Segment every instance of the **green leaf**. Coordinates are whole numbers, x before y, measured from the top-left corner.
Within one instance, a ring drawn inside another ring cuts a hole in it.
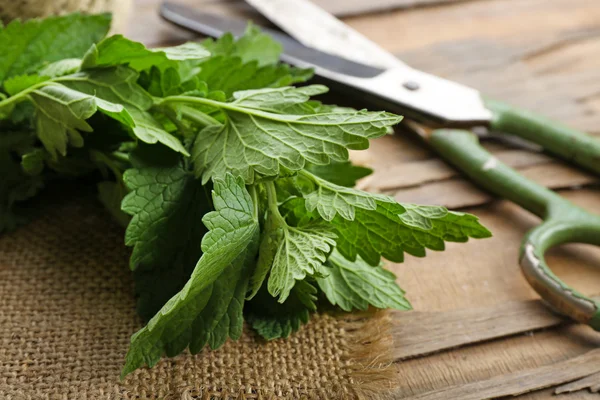
[[[256,296],[263,284],[271,269],[280,244],[284,235],[284,228],[280,226],[280,221],[275,218],[270,213],[262,229],[259,251],[259,256],[254,270],[249,282],[247,299],[249,300]]]
[[[57,61],[48,65],[41,69],[38,73],[41,76],[46,76],[52,78],[60,77],[78,72],[81,66],[81,59],[75,58],[71,58]]]
[[[359,257],[354,261],[349,261],[335,250],[330,256],[327,264],[330,268],[328,276],[315,279],[331,304],[336,305],[348,312],[354,309],[367,310],[369,305],[382,309],[391,308],[402,310],[409,310],[413,308],[405,297],[405,293],[396,283],[396,276],[392,273],[383,268],[381,264],[375,267],[367,264]]]
[[[74,147],[83,147],[83,139],[77,130],[89,132],[93,129],[85,120],[91,117],[98,109],[110,116],[122,120],[132,120],[122,105],[111,103],[90,95],[73,90],[58,84],[50,83],[31,92],[29,96],[36,109],[37,134],[46,149],[55,160],[58,154],[65,156],[68,142]]]
[[[42,20],[36,19],[31,19],[25,22],[14,20],[5,27],[0,29],[0,79],[0,83],[7,78],[32,72],[47,63],[69,58],[81,58],[90,47],[90,46],[103,38],[109,30],[111,18],[109,14],[87,15],[71,14],[66,16],[56,17],[49,17]]]
[[[236,104],[210,101],[214,106],[222,108],[227,115],[226,124],[208,126],[198,134],[192,151],[196,174],[205,182],[214,177],[218,178],[229,172],[243,177],[248,184],[254,181],[256,173],[265,176],[277,176],[280,172],[280,165],[291,171],[297,171],[303,168],[307,162],[318,164],[327,164],[333,161],[348,161],[348,149],[367,149],[369,144],[369,139],[384,135],[388,126],[395,125],[402,118],[385,112],[361,112],[306,115],[291,115],[277,114]]]
[[[303,279],[307,276],[323,275],[326,273],[323,266],[330,252],[335,245],[335,236],[327,226],[315,224],[301,227],[292,227],[277,219],[282,217],[276,216],[269,212],[268,218],[273,218],[274,222],[267,222],[266,227],[272,230],[262,234],[270,236],[274,243],[269,246],[268,251],[269,259],[263,262],[267,265],[272,264],[267,286],[270,294],[274,297],[279,296],[279,302],[283,303],[288,297],[296,282]]]
[[[297,88],[288,86],[274,89],[260,89],[240,91],[233,93],[233,104],[244,107],[257,109],[274,113],[280,113],[290,106],[305,103],[310,100],[311,96],[314,96],[328,92],[328,88],[322,85],[310,85]]]
[[[203,42],[203,46],[214,55],[224,55],[238,57],[245,63],[256,62],[259,67],[277,63],[282,50],[281,44],[266,34],[261,32],[256,26],[249,24],[244,35],[236,41],[231,34],[225,34],[215,41],[209,39]]]
[[[136,291],[139,295],[138,304],[138,312],[144,320],[148,320],[174,295],[185,285],[202,253],[199,245],[207,230],[201,220],[212,208],[207,189],[180,165],[169,167],[151,167],[140,169],[129,169],[124,175],[124,181],[131,191],[122,201],[122,210],[133,217],[126,231],[125,244],[134,248],[130,259],[130,268],[135,271]]]
[[[178,61],[193,61],[198,63],[211,55],[201,44],[190,42],[177,46],[166,48],[160,48],[148,49],[141,43],[132,41],[120,35],[114,35],[103,40],[99,43],[91,47],[83,59],[81,69],[88,69],[98,67],[116,66],[125,64],[135,70],[140,71],[148,69],[153,66],[157,66],[162,69],[165,68],[178,68]]]
[[[162,126],[148,111],[153,104],[152,97],[136,84],[138,74],[130,68],[119,66],[121,67],[108,68],[83,72],[60,78],[61,84],[78,91],[93,96],[123,108],[128,112],[115,112],[109,113],[107,109],[102,111],[131,128],[135,136],[144,142],[152,144],[159,142],[184,155],[189,155],[187,151],[178,138],[164,130]]]
[[[235,91],[252,89],[273,88],[287,86],[297,83],[306,81],[312,77],[312,70],[295,68],[278,62],[281,50],[281,45],[254,27],[249,27],[245,36],[236,41],[231,34],[224,35],[216,41],[210,39],[203,42],[203,46],[209,50],[212,56],[200,65],[201,70],[198,78],[206,82],[211,91],[219,90],[224,92],[227,97],[231,96]]]
[[[349,160],[344,162],[334,162],[327,165],[318,165],[310,164],[306,165],[305,169],[315,175],[323,179],[339,186],[352,187],[356,185],[357,181],[369,175],[373,172],[370,168],[353,165]]]
[[[7,79],[4,83],[4,90],[11,96],[12,96],[22,91],[49,79],[49,78],[45,76],[35,75],[18,75]]]
[[[272,340],[282,338],[287,338],[292,333],[297,331],[300,327],[308,322],[310,318],[310,313],[316,311],[317,289],[306,281],[298,281],[292,290],[287,300],[283,303],[277,302],[268,292],[264,287],[258,292],[257,296],[247,303],[245,309],[245,317],[247,321],[256,332],[266,340]]]
[[[206,95],[208,90],[205,82],[201,81],[195,76],[186,81],[182,81],[179,73],[173,68],[168,68],[162,71],[158,67],[153,67],[148,71],[141,74],[139,82],[152,96],[161,97],[172,96],[190,92]]]
[[[48,153],[44,149],[40,148],[34,148],[22,154],[21,162],[21,166],[23,170],[27,175],[34,176],[41,174],[44,168],[45,162],[48,157]]]
[[[224,180],[216,180],[213,193],[214,211],[206,215],[203,220],[209,231],[202,240],[203,254],[184,288],[167,302],[145,327],[133,335],[122,374],[124,376],[145,364],[151,367],[157,363],[164,351],[169,355],[179,354],[189,343],[191,351],[198,352],[205,341],[216,348],[228,336],[236,340],[241,335],[243,323],[242,310],[251,265],[256,255],[259,226],[252,199],[246,189],[242,179],[227,175]]]
[[[20,224],[24,222],[26,218],[18,208],[20,203],[34,196],[40,191],[43,186],[43,180],[38,176],[28,176],[22,169],[17,157],[23,150],[32,146],[33,142],[33,138],[28,133],[22,132],[9,132],[5,131],[0,134],[0,169],[2,176],[0,180],[0,234],[14,229]]]
[[[259,67],[256,62],[252,62],[244,64],[240,58],[234,57],[219,56],[212,57],[200,65],[201,71],[197,76],[199,80],[205,81],[210,91],[222,91],[227,98],[237,91],[264,88],[277,88],[291,85],[295,83],[304,82],[312,77],[312,71],[303,69],[294,68],[284,64],[277,64]]]
[[[316,185],[316,190],[305,195],[306,206],[309,211],[317,210],[320,216],[327,221],[332,221],[338,213],[342,218],[352,221],[355,219],[355,209],[358,208],[365,210],[375,210],[377,207],[377,202],[388,203],[396,203],[393,199],[387,196],[378,194],[374,194],[351,188],[336,185],[320,178],[305,171],[301,172],[301,174],[311,180]]]
[[[378,265],[382,256],[393,262],[403,262],[405,252],[418,257],[425,257],[425,249],[441,251],[445,249],[445,242],[465,242],[470,238],[486,238],[491,236],[490,232],[478,222],[477,217],[469,214],[448,211],[442,207],[385,202],[377,200],[377,209],[371,210],[356,208],[354,221],[337,216],[332,221],[338,234],[337,248],[347,259],[354,261],[359,254],[369,265]]]

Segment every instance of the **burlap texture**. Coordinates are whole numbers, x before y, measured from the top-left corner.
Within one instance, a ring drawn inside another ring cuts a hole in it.
[[[288,398],[325,399],[367,397],[378,397],[388,383],[385,369],[379,369],[388,339],[383,316],[365,323],[356,317],[319,316],[289,339],[265,343],[247,329],[240,342],[229,342],[219,351],[205,351],[195,356],[185,354],[162,362],[154,368],[139,370],[121,383],[118,378],[131,336],[142,324],[135,315],[132,279],[127,267],[129,251],[123,244],[123,230],[115,224],[90,194],[75,194],[62,190],[44,194],[36,204],[38,217],[32,222],[13,233],[0,236],[0,399],[14,400],[47,399],[225,399]]]

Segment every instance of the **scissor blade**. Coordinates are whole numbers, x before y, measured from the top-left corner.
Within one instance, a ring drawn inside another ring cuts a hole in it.
[[[320,67],[341,74],[361,78],[371,78],[381,74],[384,70],[371,66],[353,62],[346,59],[310,48],[303,45],[296,40],[283,33],[263,27],[260,29],[269,34],[283,46],[282,60],[293,65],[306,68]],[[249,22],[241,20],[201,12],[194,8],[175,3],[165,2],[160,9],[161,16],[168,21],[184,28],[212,37],[219,37],[226,33],[231,33],[235,36],[242,36]]]
[[[422,72],[403,65],[385,70],[355,62],[304,46],[281,32],[264,29],[283,45],[282,61],[296,66],[314,68],[317,75],[326,79],[328,84],[348,93],[357,96],[379,108],[384,108],[431,125],[471,126],[490,123],[491,113],[484,106],[479,94],[476,90]],[[206,14],[192,8],[172,3],[165,3],[161,9],[161,15],[167,20],[185,28],[210,36],[217,37],[226,32],[230,32],[237,36],[242,35],[245,29],[246,22],[215,15]]]
[[[306,46],[311,47],[330,54],[334,54],[354,61],[387,69],[404,65],[401,61],[369,39],[324,10],[307,0],[245,0],[276,25]]]

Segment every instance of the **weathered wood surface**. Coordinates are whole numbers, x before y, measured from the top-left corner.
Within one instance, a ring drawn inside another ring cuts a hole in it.
[[[404,10],[391,11],[347,18],[346,22],[414,66],[479,88],[484,94],[542,113],[586,131],[600,135],[600,6],[597,0],[478,0]],[[453,207],[480,206],[465,210],[477,214],[495,235],[492,239],[449,245],[444,253],[431,252],[426,259],[407,258],[404,264],[390,265],[417,311],[436,313],[483,307],[498,307],[511,302],[532,300],[538,297],[522,277],[518,263],[518,251],[523,235],[540,220],[511,203],[496,200],[459,176],[442,162],[417,139],[408,135],[397,135],[376,140],[368,151],[353,154],[354,159],[370,165],[379,173],[362,184],[370,189],[394,194],[399,200],[449,205]],[[397,398],[408,397],[564,362],[600,347],[600,335],[586,327],[572,324],[434,354],[397,363]],[[600,191],[593,177],[539,154],[495,142],[486,142],[490,150],[534,180],[549,186],[561,188],[584,184],[586,188],[560,192],[572,201],[600,214]],[[583,245],[568,245],[552,251],[547,257],[549,264],[558,275],[585,293],[598,293],[600,286],[600,250]],[[166,24],[156,14],[157,0],[137,0],[136,22],[127,34],[150,45],[175,44],[198,36]],[[548,399],[555,389],[548,389],[518,397],[531,400]],[[428,321],[422,323],[429,329],[438,329],[442,338],[445,329],[451,337],[453,328]],[[562,396],[567,399],[596,399],[597,395],[582,391]],[[377,1],[322,0],[343,8],[346,3],[368,5]],[[197,5],[194,0],[179,0]],[[243,11],[228,11],[243,16]]]
[[[545,305],[539,300],[511,302],[488,307],[431,312],[425,311],[393,312],[393,335],[395,342],[395,347],[393,353],[393,360],[402,360],[426,355],[463,346],[476,344],[486,341],[535,331],[569,323],[566,319],[549,312]]]
[[[557,384],[576,380],[589,375],[590,371],[600,371],[600,349],[596,349],[584,354],[558,363],[553,363],[542,367],[499,376],[483,381],[443,389],[408,398],[412,400],[445,400],[450,399],[477,400],[517,395],[553,386]]]
[[[593,392],[597,392],[600,391],[600,372],[595,374],[591,375],[574,382],[569,383],[559,387],[555,390],[555,394],[569,393],[590,388],[589,389]]]

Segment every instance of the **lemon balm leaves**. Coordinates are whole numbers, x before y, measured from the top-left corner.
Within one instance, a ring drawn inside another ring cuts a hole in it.
[[[182,288],[189,278],[202,252],[200,245],[202,238],[207,231],[202,222],[203,216],[212,210],[208,187],[202,186],[181,164],[168,167],[153,167],[127,170],[123,178],[130,192],[122,201],[122,210],[132,217],[125,234],[125,244],[134,247],[130,260],[130,267],[134,272],[138,296],[138,312],[145,320],[149,320],[167,301]]]
[[[329,221],[333,220],[336,215],[340,215],[344,219],[352,221],[355,219],[355,209],[358,208],[365,210],[375,210],[377,207],[377,202],[388,203],[395,203],[393,199],[384,195],[374,194],[355,189],[337,185],[320,178],[303,170],[302,175],[314,184],[312,192],[305,186],[304,190],[305,194],[306,206],[309,211],[317,210],[319,214],[324,220]]]
[[[0,74],[0,83],[10,77],[34,72],[44,64],[70,58],[81,58],[91,46],[102,39],[109,30],[111,19],[109,14],[88,15],[76,14],[71,14],[63,17],[50,17],[42,20],[32,19],[25,22],[17,20],[13,21],[4,27],[0,27]]]
[[[22,218],[16,211],[18,203],[34,196],[44,183],[60,178],[98,179],[99,198],[116,220],[127,227],[124,240],[132,249],[130,263],[136,286],[138,313],[149,323],[132,337],[123,376],[144,365],[153,366],[164,356],[174,356],[189,348],[193,354],[207,346],[213,349],[241,336],[244,317],[262,338],[271,339],[287,337],[308,321],[321,299],[348,311],[373,307],[404,309],[411,308],[393,274],[381,267],[381,258],[400,262],[406,253],[423,257],[426,249],[443,250],[445,241],[463,241],[490,236],[488,231],[471,215],[450,212],[441,207],[401,204],[388,197],[351,188],[371,171],[349,163],[349,150],[367,149],[370,140],[386,134],[402,119],[395,114],[324,105],[314,98],[328,91],[323,85],[290,86],[308,80],[313,72],[278,63],[281,46],[252,25],[240,39],[227,34],[218,40],[151,50],[120,35],[102,39],[108,28],[108,16],[70,16],[12,23],[0,31],[0,66],[0,232],[14,228]]]
[[[369,168],[362,166],[353,165],[350,161],[345,161],[343,162],[333,162],[327,165],[315,165],[311,164],[307,165],[305,169],[309,172],[329,182],[340,186],[353,187],[357,184],[357,181],[371,174],[373,171]]]
[[[311,85],[297,88],[288,86],[274,89],[259,89],[233,92],[234,104],[249,108],[253,108],[274,113],[284,113],[291,106],[306,103],[314,96],[328,92],[328,88],[322,85]]]
[[[136,83],[138,76],[137,72],[125,66],[118,67],[106,68],[96,70],[81,72],[59,78],[61,84],[79,92],[94,96],[108,103],[124,108],[125,112],[111,112],[104,110],[108,115],[130,128],[135,136],[144,142],[152,144],[159,142],[174,150],[184,154],[188,154],[178,138],[166,131],[162,125],[148,112],[153,105],[152,97]]]
[[[390,308],[409,311],[412,307],[405,297],[405,293],[396,283],[396,278],[393,273],[384,269],[382,265],[374,266],[367,264],[359,257],[354,261],[349,261],[335,250],[328,259],[329,275],[315,279],[331,304],[336,305],[345,311],[360,310],[366,310],[370,305],[381,309]]]
[[[287,338],[291,334],[299,330],[302,325],[307,324],[310,318],[310,313],[316,311],[317,307],[317,296],[318,292],[315,286],[304,280],[297,282],[286,301],[282,303],[279,302],[269,294],[264,286],[253,299],[246,304],[245,317],[248,322],[255,331],[262,337],[267,340],[272,340],[282,338]]]
[[[23,170],[18,160],[18,155],[33,145],[33,137],[29,133],[19,131],[11,132],[0,132],[0,169],[2,177],[0,180],[0,234],[14,229],[22,222],[26,219],[26,215],[18,211],[19,203],[28,199],[36,195],[42,188],[44,183],[42,177],[36,176],[29,176]]]
[[[213,101],[206,99],[193,100],[182,96],[176,97],[166,98],[165,102],[195,103],[208,104],[221,109],[228,116],[224,124],[207,126],[197,136],[192,153],[196,173],[205,182],[214,177],[221,177],[228,172],[242,176],[248,184],[253,182],[256,174],[264,176],[277,176],[280,172],[281,167],[291,171],[299,171],[309,162],[315,164],[327,164],[333,161],[347,162],[349,149],[368,149],[369,140],[386,134],[387,128],[398,123],[402,118],[385,112],[354,111],[306,115],[280,114],[263,110],[258,103],[249,108],[243,104]]]
[[[83,69],[122,65],[127,65],[134,70],[141,71],[149,69],[154,66],[161,68],[179,68],[179,62],[189,61],[194,64],[198,64],[203,60],[208,58],[210,54],[203,46],[197,43],[190,42],[177,46],[166,48],[159,48],[149,49],[139,42],[132,41],[120,35],[114,35],[103,40],[99,43],[91,47],[84,56],[81,67]]]
[[[201,63],[198,78],[207,83],[209,90],[220,90],[229,98],[235,91],[251,89],[276,88],[306,81],[312,77],[312,70],[292,67],[278,62],[282,49],[280,44],[253,26],[249,26],[244,36],[236,40],[231,34],[226,34],[217,40],[208,39],[201,44],[211,53],[211,57]]]
[[[228,174],[224,180],[215,180],[213,195],[213,202],[215,210],[205,215],[203,219],[208,231],[202,240],[202,255],[183,289],[173,296],[148,323],[145,327],[133,335],[122,374],[124,376],[145,364],[153,367],[165,352],[171,356],[180,352],[190,345],[192,349],[198,351],[205,341],[219,346],[227,335],[237,339],[241,333],[243,298],[246,291],[249,269],[254,258],[258,241],[259,225],[254,203],[241,178],[236,178]],[[211,308],[213,298],[217,301],[219,307]]]
[[[470,238],[486,238],[492,235],[473,215],[453,212],[437,207],[435,213],[427,212],[428,206],[404,205],[398,203],[377,201],[377,207],[373,211],[356,207],[354,220],[345,219],[337,215],[332,221],[338,235],[337,248],[347,259],[354,261],[358,255],[369,264],[375,266],[379,264],[381,256],[393,262],[403,262],[405,253],[424,258],[426,249],[441,251],[445,249],[445,242],[465,242]],[[414,212],[419,215],[418,224],[415,219]]]
[[[65,156],[67,151],[67,144],[76,147],[82,147],[84,143],[79,131],[90,132],[94,130],[85,120],[91,117],[98,109],[112,116],[122,119],[128,119],[124,107],[119,104],[110,103],[95,97],[68,88],[58,84],[48,84],[29,93],[29,97],[36,109],[36,117],[37,135],[48,152],[56,159],[58,154]]]
[[[32,74],[30,75],[18,75],[7,79],[3,84],[5,93],[6,92],[10,97],[20,92],[33,86],[43,82],[49,79],[49,77],[42,75]]]

